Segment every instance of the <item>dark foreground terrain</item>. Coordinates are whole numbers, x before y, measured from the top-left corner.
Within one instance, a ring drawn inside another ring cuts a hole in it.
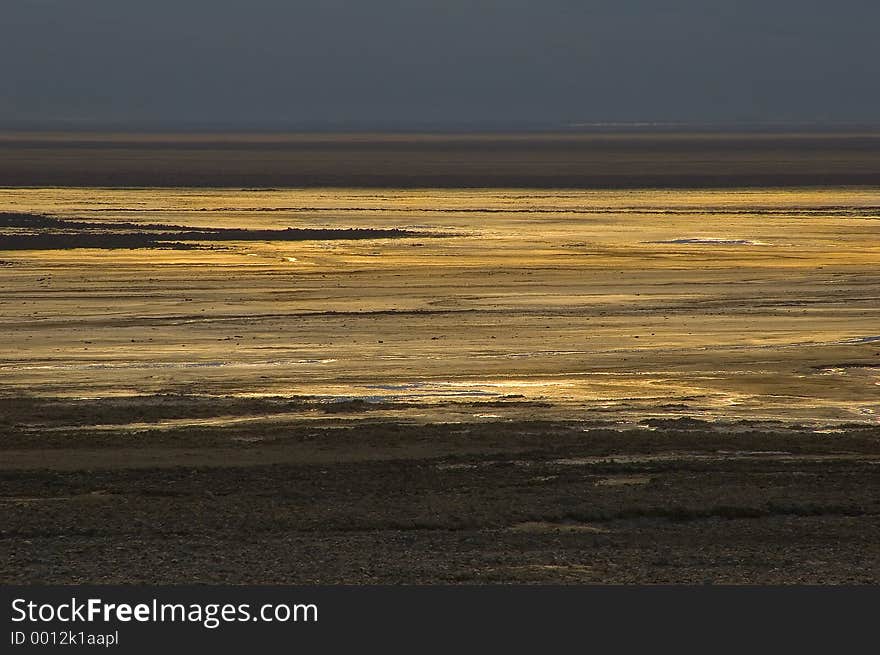
[[[373,419],[356,404],[333,407],[293,403],[275,410],[312,412],[311,420],[271,417],[271,403],[239,401],[228,406],[227,414],[264,413],[265,422],[180,428],[166,423],[175,416],[208,417],[219,409],[192,399],[165,404],[137,430],[109,427],[118,417],[94,403],[50,404],[5,400],[0,461],[0,580],[4,583],[514,583],[879,583],[880,571],[880,429],[854,426],[837,432],[744,423],[715,426],[691,420],[654,421],[624,432],[572,422],[507,422],[419,425]]]

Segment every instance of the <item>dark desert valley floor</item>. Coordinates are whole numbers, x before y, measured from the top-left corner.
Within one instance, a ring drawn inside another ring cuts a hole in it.
[[[880,138],[873,134],[369,136],[4,134],[0,138],[0,581],[6,583],[880,583]]]

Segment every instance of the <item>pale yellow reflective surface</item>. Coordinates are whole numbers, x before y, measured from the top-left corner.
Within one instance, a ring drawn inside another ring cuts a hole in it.
[[[100,220],[226,227],[402,227],[455,236],[390,240],[225,243],[226,250],[94,250],[0,251],[0,392],[87,397],[168,392],[247,395],[308,395],[406,402],[407,406],[384,413],[421,420],[490,420],[504,416],[631,420],[647,416],[694,416],[704,418],[780,418],[795,422],[876,422],[880,408],[880,189],[674,191],[420,190],[0,189],[0,211],[23,211]]]

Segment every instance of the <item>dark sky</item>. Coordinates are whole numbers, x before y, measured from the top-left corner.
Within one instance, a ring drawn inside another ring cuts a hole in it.
[[[159,124],[264,126],[347,125],[561,124],[584,121],[772,121],[875,122],[880,120],[880,3],[876,0],[18,0],[3,0],[0,18],[0,124],[55,121],[136,125]]]

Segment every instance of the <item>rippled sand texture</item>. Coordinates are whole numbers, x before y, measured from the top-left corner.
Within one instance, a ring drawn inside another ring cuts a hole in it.
[[[543,191],[515,190],[334,190],[88,189],[0,189],[0,211],[40,213],[88,220],[258,229],[299,228],[403,228],[452,236],[347,241],[225,242],[204,250],[122,249],[3,250],[0,235],[0,393],[94,397],[175,392],[226,395],[315,395],[327,400],[359,398],[393,403],[386,415],[423,420],[483,420],[501,416],[629,420],[657,416],[692,416],[707,419],[763,418],[812,423],[877,422],[880,405],[880,189]]]

